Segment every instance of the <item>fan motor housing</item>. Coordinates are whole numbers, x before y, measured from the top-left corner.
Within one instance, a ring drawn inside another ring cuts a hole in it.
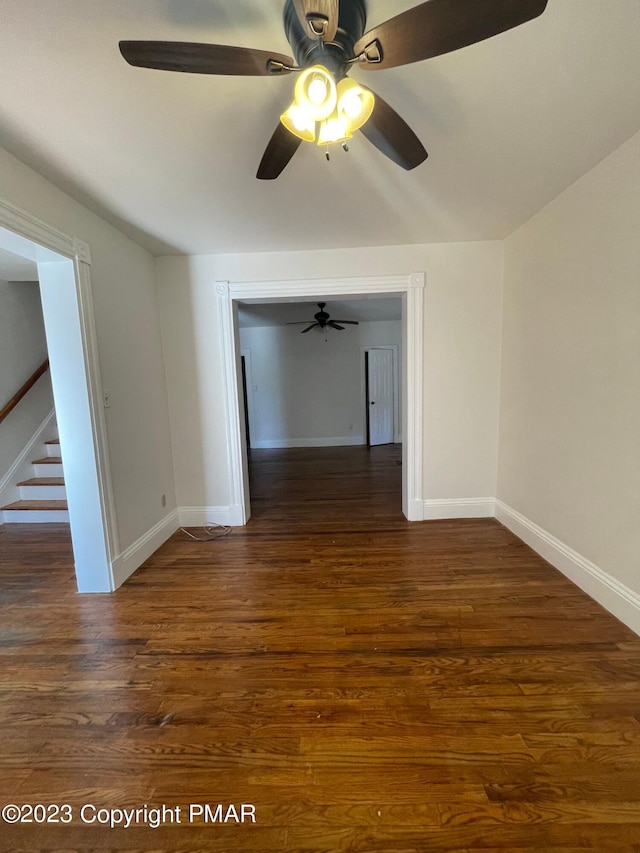
[[[365,32],[367,12],[365,0],[340,0],[338,28],[334,41],[325,43],[320,40],[314,39],[306,33],[300,22],[292,0],[287,0],[284,9],[284,26],[286,35],[298,65],[304,68],[314,65],[323,65],[339,79],[345,76],[349,62],[353,57],[354,45]]]

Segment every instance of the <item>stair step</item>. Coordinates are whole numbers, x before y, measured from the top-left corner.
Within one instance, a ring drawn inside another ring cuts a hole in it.
[[[60,510],[67,511],[67,504],[66,500],[20,500],[0,508],[4,511],[37,511],[46,510],[44,511]]]
[[[39,501],[66,500],[66,492],[64,480],[63,476],[37,476],[35,477],[18,483],[19,495],[21,499]]]
[[[57,439],[51,439],[45,442],[46,445],[58,445],[60,444],[60,440],[56,438]]]
[[[34,461],[33,462],[33,473],[37,478],[44,477],[63,477],[63,471],[62,460],[60,456],[48,456]]]
[[[36,487],[43,486],[64,486],[64,477],[36,477],[17,483],[18,486],[32,486]]]
[[[59,439],[52,439],[45,442],[46,453],[48,457],[59,456],[60,454],[60,443]]]
[[[69,517],[66,500],[20,500],[0,508],[5,523],[27,524],[42,523],[69,523]]]

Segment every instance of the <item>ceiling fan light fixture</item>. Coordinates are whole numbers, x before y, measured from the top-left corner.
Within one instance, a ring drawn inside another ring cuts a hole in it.
[[[371,91],[360,86],[356,81],[346,77],[337,84],[338,101],[337,108],[340,115],[346,118],[349,130],[353,132],[362,127],[371,116],[375,105],[375,97]]]
[[[316,138],[316,122],[308,117],[304,110],[294,102],[285,113],[281,115],[280,120],[286,129],[303,141],[314,142]]]
[[[294,103],[283,115],[266,148],[256,176],[260,181],[277,179],[303,141],[319,141],[320,145],[347,141],[356,129],[362,129],[365,136],[380,152],[405,170],[417,168],[429,155],[412,129],[383,99],[345,77],[356,62],[362,70],[374,71],[406,65],[453,52],[510,30],[536,18],[544,12],[549,0],[424,0],[367,31],[367,0],[285,0],[284,13],[285,33],[296,59],[276,52],[228,45],[165,41],[119,41],[121,55],[132,66],[173,72],[244,76],[275,76],[301,71],[295,86]],[[333,72],[321,64],[304,67],[314,61],[325,62]]]
[[[338,99],[336,83],[332,75],[324,66],[316,65],[303,70],[299,76],[294,89],[294,102],[306,115],[310,121],[324,121],[334,112]]]

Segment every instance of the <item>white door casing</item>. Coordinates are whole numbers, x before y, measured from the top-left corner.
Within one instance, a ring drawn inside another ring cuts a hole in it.
[[[119,547],[107,444],[90,279],[91,252],[86,244],[51,227],[0,198],[0,246],[18,255],[35,261],[38,266],[51,375],[65,476],[77,584],[79,592],[110,592],[115,588],[113,565]]]
[[[259,303],[298,300],[311,301],[390,296],[400,296],[402,300],[402,398],[404,428],[402,502],[403,513],[408,520],[424,520],[422,492],[423,452],[422,448],[424,299],[425,273],[413,273],[404,275],[390,276],[243,282],[216,282],[217,303],[224,376],[226,429],[230,501],[230,523],[237,526],[244,525],[250,516],[250,499],[248,485],[248,465],[246,447],[243,441],[242,406],[242,392],[239,367],[240,351],[236,307],[239,302]]]

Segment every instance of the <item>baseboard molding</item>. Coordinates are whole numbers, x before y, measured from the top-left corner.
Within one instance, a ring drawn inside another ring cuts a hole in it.
[[[480,498],[440,499],[423,500],[423,513],[422,520],[437,520],[493,517],[495,513],[495,499],[491,497],[484,497]]]
[[[503,502],[497,500],[495,515],[496,519],[602,606],[640,636],[640,595],[626,586],[551,534]]]
[[[27,479],[33,475],[31,462],[36,448],[44,443],[49,437],[53,437],[53,431],[48,432],[55,417],[55,412],[53,408],[47,415],[39,427],[6,473],[0,480],[0,506],[11,503],[20,499],[19,489],[16,484],[22,480]],[[0,513],[0,524],[2,524],[2,513]]]
[[[112,570],[115,590],[122,585],[179,527],[178,510],[174,510],[137,540],[117,557],[112,563]]]
[[[252,448],[259,449],[277,449],[300,448],[328,447],[351,446],[360,446],[366,443],[362,436],[350,436],[346,437],[314,438],[288,439],[279,439],[260,441],[256,441],[252,440]]]
[[[173,533],[181,527],[197,527],[212,523],[227,526],[239,526],[243,525],[241,507],[183,507],[175,509],[113,560],[112,569],[115,590],[122,585],[144,562],[156,552]]]
[[[424,521],[424,502],[419,499],[409,499],[406,511],[406,517],[409,522],[419,522]],[[403,506],[403,512],[405,509],[404,504]]]
[[[229,505],[231,506],[187,507],[178,508],[179,526],[184,527],[200,527],[210,524],[235,527],[245,525],[244,514],[241,506]]]

